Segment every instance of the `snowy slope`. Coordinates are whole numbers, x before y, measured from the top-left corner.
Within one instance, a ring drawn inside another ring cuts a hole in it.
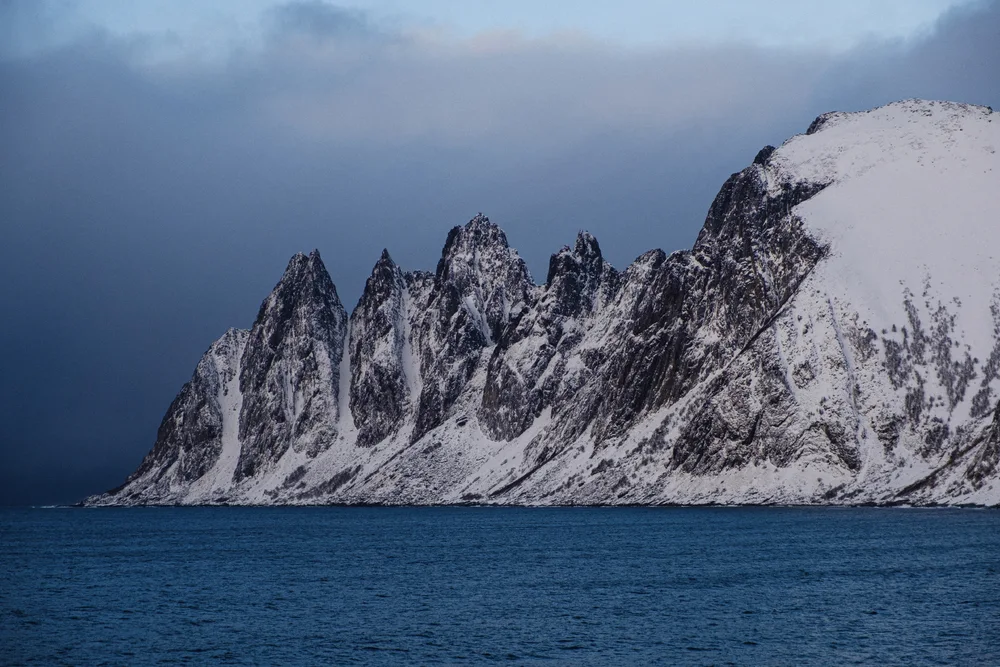
[[[909,100],[866,112],[826,114],[776,150],[768,147],[722,187],[692,251],[646,253],[621,273],[604,261],[597,240],[585,232],[552,257],[545,285],[537,286],[500,229],[481,215],[450,232],[435,274],[403,272],[385,251],[349,321],[317,253],[295,256],[249,332],[230,331],[211,348],[166,415],[153,450],[122,488],[87,500],[92,504],[197,503],[441,503],[564,504],[759,503],[1000,504],[1000,135],[1000,116],[983,107]]]
[[[843,339],[846,377],[859,387],[852,401],[860,419],[858,438],[869,448],[862,473],[881,480],[863,483],[869,486],[917,482],[928,466],[936,470],[964,448],[992,417],[1000,397],[1000,191],[1000,120],[986,108],[940,102],[909,101],[860,114],[833,114],[820,118],[813,134],[792,139],[774,154],[768,176],[772,187],[784,182],[805,180],[832,184],[797,209],[811,235],[831,248],[831,254],[801,287],[788,317],[822,313],[825,304],[834,336]],[[1000,488],[976,488],[972,481],[950,473],[952,489],[942,491],[964,500],[995,503]],[[882,448],[875,446],[889,421],[903,416],[896,445],[884,436]],[[950,463],[955,472],[961,469],[967,455]]]

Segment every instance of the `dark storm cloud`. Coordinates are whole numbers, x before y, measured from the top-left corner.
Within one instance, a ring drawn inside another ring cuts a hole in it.
[[[845,100],[871,100],[919,97],[934,99],[952,99],[985,105],[996,104],[1000,98],[1000,2],[990,2],[952,9],[939,20],[934,31],[912,44],[869,44],[832,63],[816,98],[824,104],[843,104]]]
[[[530,40],[505,32],[461,41],[425,31],[392,30],[357,12],[320,3],[289,4],[265,15],[264,39],[207,62],[157,53],[157,36],[112,37],[92,32],[54,48],[39,48],[54,28],[51,11],[26,12],[24,3],[0,3],[0,26],[17,12],[35,48],[0,51],[0,313],[0,502],[66,501],[118,484],[152,444],[160,417],[206,347],[229,326],[247,326],[292,253],[318,246],[349,310],[383,245],[407,268],[433,268],[448,228],[483,210],[504,227],[536,275],[544,276],[548,255],[585,227],[596,234],[611,261],[621,267],[649,247],[675,249],[691,245],[713,195],[729,173],[744,167],[763,144],[783,141],[824,111],[862,109],[906,97],[935,97],[989,104],[1000,102],[1000,4],[949,13],[931,34],[909,44],[870,44],[841,56],[743,47],[628,51],[574,37]]]
[[[364,12],[329,4],[318,0],[308,2],[295,2],[281,5],[267,13],[267,19],[271,24],[276,35],[293,34],[308,35],[318,39],[370,37],[381,33]]]

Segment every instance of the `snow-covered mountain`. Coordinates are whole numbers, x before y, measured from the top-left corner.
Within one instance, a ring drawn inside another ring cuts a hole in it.
[[[166,414],[152,450],[122,487],[86,501],[93,505],[161,503],[458,503],[543,504],[779,503],[1000,504],[1000,115],[987,108],[943,102],[907,101],[861,113],[828,113],[777,149],[766,147],[719,192],[693,249],[669,254],[651,250],[620,273],[603,259],[597,240],[585,231],[551,258],[545,285],[537,285],[501,230],[482,215],[450,231],[435,274],[402,271],[384,251],[349,319],[317,252],[295,256],[248,331],[230,330],[210,348]]]

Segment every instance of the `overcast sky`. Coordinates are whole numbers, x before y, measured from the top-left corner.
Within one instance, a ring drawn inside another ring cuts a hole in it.
[[[152,445],[161,416],[207,346],[230,326],[247,327],[292,253],[318,247],[349,311],[383,246],[406,268],[433,269],[448,229],[482,211],[503,227],[538,279],[544,278],[548,256],[585,227],[598,237],[607,257],[620,269],[649,248],[689,248],[721,183],[766,144],[779,144],[826,110],[858,110],[913,96],[1000,105],[1000,3],[938,0],[877,0],[830,3],[724,1],[508,2],[366,0],[349,5],[222,0],[218,2],[0,1],[0,382],[0,503],[68,502],[121,483]]]

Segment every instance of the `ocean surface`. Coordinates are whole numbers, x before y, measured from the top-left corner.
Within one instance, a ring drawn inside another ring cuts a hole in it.
[[[496,663],[597,665],[636,664],[725,665],[939,664],[1000,665],[1000,511],[959,509],[790,508],[524,509],[488,508],[145,508],[137,509],[2,509],[0,518],[0,665],[234,664],[238,665],[441,664]]]

